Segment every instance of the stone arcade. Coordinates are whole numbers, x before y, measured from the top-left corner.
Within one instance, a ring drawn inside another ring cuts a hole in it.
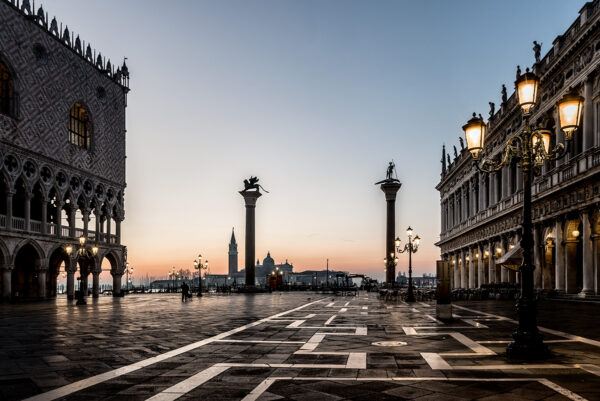
[[[99,293],[99,276],[104,257],[110,262],[114,294],[119,295],[127,249],[121,243],[121,223],[124,217],[125,161],[125,114],[129,75],[126,63],[116,69],[89,45],[47,15],[43,9],[34,10],[28,0],[0,0],[0,190],[0,273],[1,295],[5,299],[40,298],[54,297],[60,268],[64,265],[69,299],[73,297],[75,274],[79,269],[82,287],[87,288],[89,273],[93,278],[93,296]],[[99,247],[96,255],[78,253],[79,236],[85,236],[87,244]],[[74,251],[68,256],[65,245],[72,245]]]
[[[533,113],[531,121],[545,126],[556,133],[550,146],[563,141],[563,134],[558,125],[555,104],[571,87],[577,90],[585,99],[581,128],[576,133],[570,152],[564,158],[554,162],[546,161],[539,174],[534,178],[532,190],[533,199],[535,286],[537,290],[561,292],[583,296],[599,294],[600,288],[599,257],[600,235],[600,10],[598,0],[586,3],[577,19],[563,35],[559,35],[546,55],[533,65],[534,71],[541,79],[538,105]],[[515,283],[519,281],[518,272],[499,265],[512,253],[518,259],[522,197],[522,177],[515,163],[507,164],[500,172],[489,175],[478,172],[468,151],[464,148],[456,155],[452,162],[443,149],[441,181],[437,186],[441,197],[441,233],[439,243],[443,259],[451,261],[453,267],[452,288],[477,288],[484,284]],[[505,140],[521,126],[522,121],[515,93],[509,98],[503,101],[498,111],[491,108],[485,147],[486,157],[500,157]]]

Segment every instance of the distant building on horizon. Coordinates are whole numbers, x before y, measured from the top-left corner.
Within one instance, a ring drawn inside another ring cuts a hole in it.
[[[234,229],[232,228],[231,240],[229,244],[228,259],[228,272],[229,276],[235,276],[238,272],[238,252],[237,243],[235,238]]]

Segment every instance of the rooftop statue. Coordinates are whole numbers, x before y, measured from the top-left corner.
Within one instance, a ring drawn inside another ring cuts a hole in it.
[[[386,179],[378,182],[374,185],[376,185],[384,183],[397,183],[401,182],[397,179],[396,169],[395,171],[395,165],[393,161],[392,160],[389,164],[387,168],[386,175]]]
[[[541,54],[541,47],[542,43],[538,43],[537,41],[533,41],[533,48],[535,60],[536,63],[539,63]]]
[[[259,183],[258,185],[259,178],[255,177],[256,176],[252,176],[248,179],[244,179],[244,192],[252,190],[254,190],[258,193],[261,188],[264,192],[268,193],[270,192],[265,189]]]

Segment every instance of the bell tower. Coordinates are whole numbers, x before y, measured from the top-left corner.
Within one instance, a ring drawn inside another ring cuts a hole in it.
[[[232,227],[232,232],[231,239],[229,245],[229,253],[228,251],[229,258],[229,262],[228,275],[231,277],[238,273],[238,251],[237,244],[234,233],[234,229]]]

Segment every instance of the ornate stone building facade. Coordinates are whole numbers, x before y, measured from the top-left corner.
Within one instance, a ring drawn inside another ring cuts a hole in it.
[[[100,267],[104,258],[110,262],[114,293],[118,296],[126,257],[126,249],[121,243],[121,223],[124,218],[126,108],[129,74],[126,64],[116,69],[89,45],[53,19],[41,8],[34,10],[28,0],[0,0],[0,187],[3,192],[0,196],[0,286],[3,299],[55,297],[57,276],[62,273],[66,276],[68,297],[73,298],[75,274],[79,274],[82,288],[86,288],[91,273],[93,282],[93,295],[98,296]],[[79,240],[82,235],[86,240],[87,252],[80,248]]]
[[[599,215],[600,193],[600,8],[598,0],[588,3],[581,9],[579,16],[564,34],[558,36],[545,56],[541,58],[537,47],[533,71],[541,78],[537,105],[530,120],[556,132],[551,144],[563,142],[563,134],[557,125],[556,103],[571,87],[585,97],[582,125],[576,132],[570,151],[565,157],[554,162],[548,160],[535,178],[532,189],[533,197],[535,285],[538,290],[562,292],[581,295],[598,294],[600,290],[600,224]],[[454,148],[454,160],[443,150],[441,181],[436,187],[441,196],[441,231],[439,245],[443,259],[451,261],[453,267],[452,288],[475,288],[485,284],[519,282],[519,273],[497,263],[519,248],[522,201],[522,175],[517,163],[508,164],[499,172],[489,175],[479,172],[474,165],[470,153],[461,146],[461,150]],[[509,97],[504,92],[501,105],[497,110],[491,102],[484,156],[490,158],[500,158],[507,138],[522,128],[522,118],[515,94]]]

